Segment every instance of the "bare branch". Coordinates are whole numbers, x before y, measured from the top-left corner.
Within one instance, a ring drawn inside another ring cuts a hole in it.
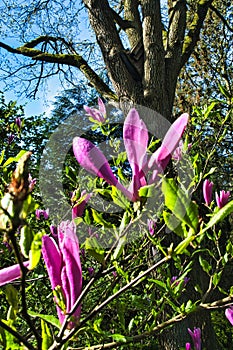
[[[211,3],[210,8],[221,20],[227,28],[229,30],[232,32],[233,32],[233,27],[231,27],[227,21],[217,8],[215,7],[214,7]]]
[[[38,49],[32,48],[41,43],[51,41],[56,42],[56,40],[61,40],[51,37],[45,36],[41,36],[22,46],[17,48],[13,48],[10,46],[0,41],[0,47],[1,47],[11,53],[21,55],[32,58],[34,60],[45,62],[52,63],[60,64],[74,67],[79,69],[90,82],[91,85],[104,97],[108,99],[112,99],[116,100],[117,98],[113,91],[108,87],[98,75],[89,65],[85,59],[79,54],[57,54],[52,53],[44,52]]]

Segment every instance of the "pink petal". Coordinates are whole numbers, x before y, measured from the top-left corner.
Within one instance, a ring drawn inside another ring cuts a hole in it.
[[[80,165],[89,172],[103,179],[110,184],[118,188],[128,198],[132,201],[132,195],[117,179],[114,175],[111,169],[107,160],[101,151],[94,145],[89,141],[83,138],[75,137],[73,141],[73,151],[76,158]]]
[[[96,108],[91,108],[87,106],[84,105],[83,107],[89,116],[90,116],[95,120],[99,121],[100,122],[104,122],[105,120],[105,119],[99,110],[95,109]]]
[[[227,318],[233,327],[233,306],[230,306],[232,307],[226,309],[225,312],[225,314]]]
[[[187,113],[184,113],[172,124],[165,136],[162,142],[162,144],[159,148],[152,156],[149,162],[149,168],[153,168],[155,164],[161,164],[163,170],[165,169],[168,163],[171,158],[172,154],[178,145],[181,138],[187,125],[189,117]]]
[[[148,131],[146,126],[144,122],[140,118],[137,110],[133,108],[130,111],[124,123],[123,133],[124,143],[126,150],[129,162],[132,168],[133,174],[138,175],[142,171],[145,166],[146,162],[146,154],[148,142]]]
[[[4,285],[13,281],[21,277],[21,272],[20,265],[18,264],[16,264],[9,267],[4,268],[0,270],[0,286]],[[27,261],[23,263],[25,267],[28,267],[30,263],[31,262]]]
[[[42,253],[45,263],[49,277],[52,289],[53,290],[54,290],[56,286],[61,286],[63,289],[61,278],[62,258],[58,247],[54,239],[46,235],[45,234],[42,238]],[[59,319],[60,323],[62,324],[64,320],[65,316],[59,306],[56,306]]]
[[[86,194],[86,191],[83,191],[79,200],[78,199],[78,203],[73,206],[72,211],[72,219],[74,219],[78,217],[81,217],[83,214],[86,204],[92,195],[93,194]]]
[[[101,98],[98,97],[98,104],[100,113],[104,116],[102,117],[106,116],[106,110],[105,105]]]
[[[147,162],[147,154],[146,154],[148,142],[148,131],[146,126],[144,122],[140,118],[137,110],[133,108],[130,111],[124,123],[123,133],[124,143],[126,150],[129,162],[131,166],[133,175],[132,183],[129,187],[129,191],[133,193],[136,198],[137,196],[138,189],[147,184],[144,173]]]
[[[118,181],[114,175],[111,169],[107,160],[101,151],[93,144],[89,141],[83,138],[75,137],[73,141],[73,148],[74,154],[77,160],[81,166],[89,172],[97,176],[102,178],[111,185],[117,186],[116,185]]]
[[[66,305],[68,313],[73,306],[80,294],[82,289],[82,271],[80,259],[80,250],[79,245],[78,238],[76,234],[76,225],[72,222],[66,221],[61,223],[58,227],[58,231],[59,245],[61,250],[63,262],[62,267],[62,274],[61,276],[67,304]],[[80,318],[81,306],[75,311],[74,316]]]

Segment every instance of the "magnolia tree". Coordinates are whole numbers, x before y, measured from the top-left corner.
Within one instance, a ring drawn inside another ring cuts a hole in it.
[[[4,172],[13,161],[18,161],[6,192],[2,191],[1,208],[1,228],[4,244],[4,265],[0,272],[0,283],[3,302],[0,323],[0,343],[6,349],[111,349],[119,348],[154,349],[158,348],[157,336],[180,325],[180,332],[186,335],[186,342],[179,344],[179,349],[201,349],[206,337],[211,336],[213,349],[217,346],[216,334],[206,335],[202,324],[194,323],[195,317],[189,316],[222,311],[225,315],[226,328],[233,325],[233,292],[232,279],[228,278],[233,256],[233,246],[230,240],[228,217],[233,211],[233,202],[229,191],[221,190],[213,195],[214,184],[210,179],[215,169],[208,172],[198,167],[198,155],[193,152],[188,136],[191,125],[188,114],[183,114],[171,125],[161,116],[139,106],[131,109],[125,118],[115,104],[106,106],[100,98],[96,109],[84,106],[86,115],[72,117],[80,127],[75,129],[73,120],[62,125],[63,140],[58,127],[46,146],[40,165],[40,187],[44,209],[37,205],[34,183],[29,174],[31,152],[21,151],[19,155],[2,162],[1,166]],[[157,122],[158,128],[152,131],[146,123],[152,113]],[[66,194],[61,193],[63,176],[70,179]],[[98,145],[90,137],[97,133],[105,140]],[[182,329],[183,320],[187,321],[188,327]],[[84,120],[85,129],[81,128],[81,116]],[[20,120],[16,119],[16,126],[21,127]],[[124,128],[121,136],[119,126]],[[70,160],[65,163],[66,155]]]

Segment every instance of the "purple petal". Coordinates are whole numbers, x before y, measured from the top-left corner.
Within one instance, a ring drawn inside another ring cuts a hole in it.
[[[21,277],[21,271],[19,263],[14,265],[6,268],[1,269],[0,272],[0,286],[4,285],[11,282],[12,281]],[[25,267],[28,267],[30,263],[31,262],[27,261],[23,263]]]
[[[79,202],[75,204],[72,209],[72,219],[74,219],[78,217],[81,217],[83,214],[86,204],[92,195],[93,194],[86,194],[86,191],[83,191],[81,194],[81,196],[78,201]]]
[[[191,344],[190,343],[186,343],[186,345],[185,350],[191,350]]]
[[[101,98],[98,97],[98,104],[100,113],[104,116],[102,117],[106,116],[106,110],[105,105]]]
[[[131,109],[124,123],[123,133],[124,143],[126,150],[128,158],[130,164],[132,169],[133,175],[135,175],[140,179],[144,179],[144,186],[145,184],[145,180],[143,170],[147,162],[146,154],[148,142],[148,131],[146,126],[144,122],[140,118],[138,113],[136,109]]]
[[[114,175],[111,169],[107,160],[101,151],[93,144],[89,141],[83,138],[75,137],[73,141],[73,150],[75,157],[81,166],[89,172],[103,179],[111,185],[116,186],[119,190],[123,192],[126,197],[132,200],[132,195],[117,179]]]
[[[80,252],[78,238],[76,234],[76,225],[72,222],[66,221],[61,223],[58,227],[59,246],[61,250],[63,262],[62,267],[62,274],[61,276],[67,304],[66,305],[67,312],[69,312],[73,306],[80,294],[82,289],[82,271],[80,259]],[[79,306],[77,310],[74,312],[74,316],[80,318],[81,306]]]
[[[97,176],[102,178],[111,185],[117,186],[116,185],[118,181],[114,175],[111,169],[107,160],[101,151],[93,144],[89,141],[83,138],[75,137],[73,141],[73,148],[74,154],[77,160],[81,166],[89,172]]]
[[[57,244],[54,239],[46,235],[45,234],[42,238],[42,253],[48,273],[50,280],[52,288],[53,290],[57,285],[61,286],[61,281],[60,274],[62,263],[62,257],[58,247]]]
[[[42,255],[46,266],[50,281],[52,289],[53,291],[57,285],[63,287],[62,284],[61,278],[62,258],[58,247],[54,239],[46,235],[45,234],[42,238]],[[59,306],[57,306],[57,311],[60,323],[62,324],[65,316]]]
[[[194,327],[194,331],[190,331],[192,330],[188,328],[188,331],[193,341],[193,342],[195,349],[196,350],[201,350],[201,329],[199,328]]]
[[[89,116],[90,116],[95,120],[100,122],[104,122],[105,120],[105,119],[99,110],[95,109],[96,108],[91,108],[87,106],[84,105],[83,107]]]
[[[212,200],[212,194],[213,182],[212,182],[207,179],[206,179],[203,184],[203,195],[206,205],[209,206]]]
[[[220,191],[220,195],[219,196],[217,192],[215,193],[216,197],[216,201],[217,205],[220,209],[226,205],[230,196],[230,191],[225,192],[224,190]]]
[[[226,318],[228,319],[232,326],[233,326],[233,306],[230,306],[232,307],[226,309],[225,312]]]
[[[160,164],[161,165],[163,170],[165,169],[168,163],[171,158],[172,154],[178,145],[181,138],[187,125],[189,117],[187,113],[184,113],[172,124],[165,136],[160,147],[159,148],[152,156],[149,162],[149,168],[154,168],[155,164],[157,168],[158,164]]]

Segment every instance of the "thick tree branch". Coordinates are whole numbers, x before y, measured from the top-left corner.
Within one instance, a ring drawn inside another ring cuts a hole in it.
[[[110,9],[110,10],[115,21],[119,26],[121,29],[126,30],[129,28],[133,28],[134,26],[133,22],[129,20],[124,19],[116,12],[111,8]]]
[[[169,24],[167,37],[166,58],[172,59],[175,62],[180,59],[182,53],[182,49],[184,37],[186,26],[186,1],[184,0],[180,0],[176,1],[172,1],[172,7],[169,8]]]
[[[200,32],[207,14],[208,10],[212,4],[213,0],[199,0],[198,2],[197,9],[190,27],[188,34],[184,37],[183,51],[181,63],[181,66],[185,66],[184,65],[188,60],[192,53],[195,47],[198,40],[199,40]]]
[[[91,26],[95,32],[97,41],[102,53],[104,61],[116,91],[121,100],[125,98],[129,98],[133,101],[137,100],[139,95],[142,95],[141,78],[130,60],[124,60],[125,56],[127,53],[120,38],[114,19],[113,13],[108,1],[106,0],[83,0],[83,1],[87,8]]]
[[[134,24],[133,28],[129,28],[126,32],[126,33],[128,37],[131,48],[133,48],[140,42],[138,41],[142,41],[142,25],[140,17],[139,9],[138,8],[139,4],[139,0],[125,0],[124,3],[124,14],[125,20],[127,20],[133,23]]]
[[[153,108],[161,113],[166,113],[163,106],[163,102],[166,98],[164,95],[159,97],[157,93],[159,90],[160,93],[164,92],[165,76],[165,54],[163,45],[162,34],[162,30],[163,28],[161,20],[161,16],[160,1],[158,0],[151,1],[147,0],[143,0],[141,1],[143,13],[143,39],[145,56],[144,69],[144,96],[147,103],[149,105]]]
[[[182,49],[186,26],[186,13],[187,9],[185,0],[180,0],[176,1],[170,1],[169,14],[169,24],[167,38],[166,57],[165,61],[166,69],[166,85],[168,100],[170,105],[172,106],[174,99],[175,88],[177,83],[177,78],[181,68]],[[174,91],[174,93],[170,95],[169,91]]]
[[[56,43],[56,38],[45,36],[41,36],[22,46],[17,48],[13,48],[10,46],[0,41],[0,47],[6,50],[11,53],[21,55],[32,58],[32,59],[44,62],[60,64],[74,67],[79,69],[90,82],[91,85],[104,97],[108,99],[112,99],[116,100],[117,98],[115,94],[103,81],[88,64],[86,60],[82,56],[78,54],[57,54],[45,52],[32,48],[41,43],[52,39]]]

